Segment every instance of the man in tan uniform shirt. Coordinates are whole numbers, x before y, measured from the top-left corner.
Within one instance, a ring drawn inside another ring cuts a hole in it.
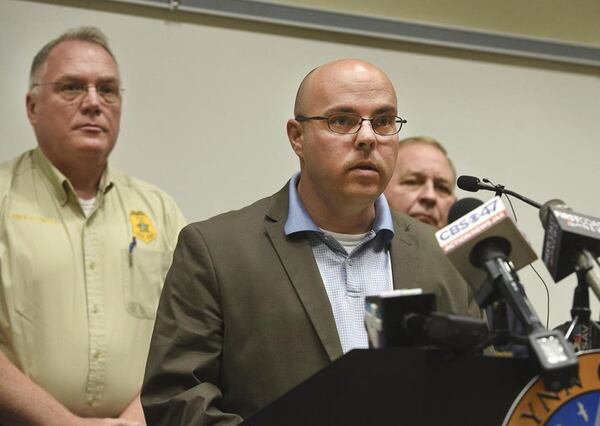
[[[26,99],[27,112],[39,146],[0,166],[0,425],[145,425],[139,399],[139,392],[158,299],[179,231],[185,222],[173,199],[154,186],[107,167],[107,159],[118,137],[121,108],[121,83],[117,64],[103,34],[97,29],[83,27],[66,33],[46,45],[34,59],[30,77],[30,89]]]

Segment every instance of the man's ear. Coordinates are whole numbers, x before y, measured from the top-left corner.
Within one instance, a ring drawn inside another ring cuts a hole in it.
[[[34,124],[36,120],[37,106],[37,97],[33,94],[30,91],[26,96],[26,109],[27,115],[29,120],[32,125]]]
[[[291,146],[294,151],[299,158],[303,159],[303,128],[300,122],[294,119],[289,119],[286,126],[288,138]]]

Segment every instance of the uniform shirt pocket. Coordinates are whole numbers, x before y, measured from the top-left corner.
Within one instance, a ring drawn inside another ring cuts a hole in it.
[[[138,318],[155,319],[158,302],[165,277],[171,262],[172,256],[171,252],[137,249],[131,252],[123,249],[122,258],[124,275],[123,280],[124,299],[127,312],[131,315]]]

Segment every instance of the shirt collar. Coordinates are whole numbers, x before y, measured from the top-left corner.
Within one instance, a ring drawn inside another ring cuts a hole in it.
[[[289,180],[289,199],[288,216],[284,228],[285,235],[288,236],[295,233],[307,231],[322,232],[312,219],[306,210],[299,196],[297,189],[297,184],[301,174],[298,172]]]
[[[65,175],[56,168],[44,154],[39,147],[34,149],[33,158],[34,163],[39,166],[42,173],[48,180],[51,184],[58,200],[63,206],[68,200],[70,191],[76,199],[76,193],[71,183]],[[113,186],[112,174],[108,166],[107,167],[100,180],[98,194],[101,196],[108,192]]]
[[[285,235],[288,236],[295,233],[308,231],[322,233],[320,229],[314,222],[306,210],[301,200],[297,190],[297,184],[301,174],[298,172],[289,180],[289,199],[288,216],[284,228]],[[375,218],[373,226],[373,230],[377,234],[381,234],[387,243],[393,238],[394,234],[393,222],[391,212],[386,199],[382,193],[375,202]]]

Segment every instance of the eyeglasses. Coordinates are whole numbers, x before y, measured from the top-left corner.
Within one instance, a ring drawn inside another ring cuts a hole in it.
[[[329,128],[332,132],[340,134],[353,134],[358,133],[364,121],[369,121],[374,132],[381,136],[389,136],[397,134],[401,129],[403,124],[407,123],[407,121],[397,116],[389,114],[378,115],[372,118],[364,118],[356,114],[349,114],[335,114],[327,116],[316,116],[308,117],[301,115],[295,117],[296,121],[303,122],[311,120],[326,120]]]
[[[114,82],[107,82],[95,84],[73,81],[71,82],[60,82],[38,83],[33,84],[32,88],[39,86],[53,86],[60,97],[67,101],[72,101],[83,98],[88,93],[90,87],[94,87],[96,92],[106,103],[113,104],[120,100],[121,94],[125,89],[120,88],[118,83]]]

